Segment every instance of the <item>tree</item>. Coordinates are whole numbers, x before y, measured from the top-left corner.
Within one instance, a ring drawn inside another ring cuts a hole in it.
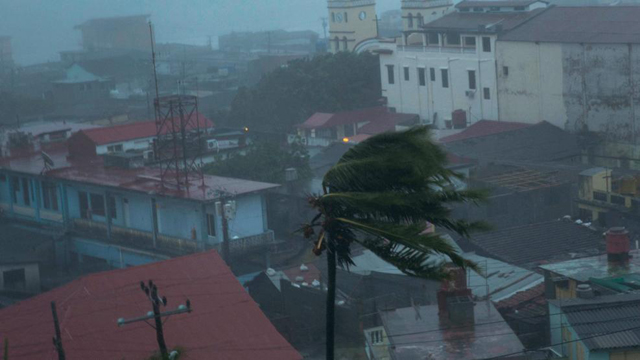
[[[326,359],[334,359],[334,323],[336,272],[337,265],[348,268],[353,263],[350,253],[351,244],[357,243],[370,250],[382,259],[395,266],[407,275],[433,279],[443,279],[449,276],[445,263],[438,255],[445,255],[457,266],[477,269],[476,265],[464,259],[449,242],[437,234],[425,232],[428,223],[451,230],[466,237],[472,230],[484,228],[484,224],[451,218],[450,204],[458,202],[477,202],[485,197],[484,192],[475,190],[457,191],[451,185],[451,179],[462,177],[446,168],[446,153],[431,141],[427,127],[417,127],[403,132],[379,134],[351,148],[323,177],[323,194],[308,199],[317,214],[302,230],[308,239],[320,230],[313,246],[316,255],[326,252],[328,267],[326,314]]]
[[[208,164],[204,168],[204,172],[208,174],[233,177],[266,182],[281,183],[285,182],[285,169],[290,168],[296,168],[299,179],[307,178],[311,176],[311,170],[309,166],[309,157],[305,148],[301,145],[296,143],[283,147],[277,143],[271,142],[258,142],[249,146],[245,155],[238,155]]]
[[[380,73],[378,57],[369,53],[355,54],[348,51],[335,54],[320,55],[310,59],[295,60],[263,77],[254,88],[240,88],[232,103],[228,119],[232,126],[248,126],[252,129],[274,131],[284,133],[290,131],[292,126],[303,122],[315,112],[332,112],[358,109],[377,105],[380,98]]]

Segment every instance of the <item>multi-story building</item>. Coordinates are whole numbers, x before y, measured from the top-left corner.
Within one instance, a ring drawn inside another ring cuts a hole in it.
[[[328,0],[329,30],[329,50],[334,53],[341,51],[359,51],[367,47],[370,42],[377,43],[377,18],[374,0]]]
[[[142,166],[124,152],[119,159],[117,154],[102,157],[86,156],[87,148],[70,146],[68,151],[63,142],[46,149],[46,153],[32,153],[0,159],[0,206],[2,217],[40,226],[45,226],[61,235],[61,247],[66,253],[77,254],[80,263],[84,257],[101,260],[115,267],[123,267],[156,260],[163,255],[177,255],[209,248],[219,248],[226,230],[232,251],[243,251],[260,246],[269,246],[274,240],[273,232],[267,228],[265,191],[278,185],[206,175],[201,179],[179,188],[161,180],[160,169]]]
[[[458,4],[453,12],[423,25],[423,13],[416,19],[413,12],[410,19],[407,11],[406,28],[400,43],[382,43],[379,48],[382,84],[382,95],[386,97],[388,106],[398,112],[419,114],[422,121],[443,128],[449,126],[456,112],[456,122],[471,123],[484,119],[499,120],[496,78],[496,41],[501,34],[521,24],[541,12],[546,4],[540,1],[522,1],[481,2],[467,1]]]
[[[112,50],[133,50],[150,51],[151,45],[149,33],[149,27],[147,21],[150,15],[136,15],[130,16],[91,19],[75,27],[82,32],[82,46],[85,51]]]

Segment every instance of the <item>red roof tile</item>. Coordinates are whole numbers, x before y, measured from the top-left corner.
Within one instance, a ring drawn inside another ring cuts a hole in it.
[[[532,124],[519,123],[515,122],[508,122],[488,120],[482,120],[473,124],[463,131],[456,134],[445,137],[439,140],[443,143],[447,143],[491,135],[515,130],[531,126]]]
[[[149,121],[139,122],[108,127],[79,130],[93,141],[97,145],[101,145],[126,141],[135,139],[152,137],[156,136],[156,125],[154,120]],[[201,114],[198,114],[200,123],[209,128],[214,126],[213,122]]]
[[[377,132],[366,132],[371,135],[389,130],[389,124],[393,124],[392,127],[401,122],[417,117],[415,114],[402,114],[389,112],[386,107],[373,107],[364,109],[334,113],[315,113],[308,119],[304,123],[297,126],[298,128],[307,129],[329,128],[342,125],[367,122],[374,123],[380,122],[382,130],[377,130]],[[373,125],[371,131],[376,130]]]
[[[158,286],[159,294],[168,298],[167,309],[174,309],[188,298],[192,301],[193,313],[173,315],[163,326],[168,348],[183,347],[185,358],[230,360],[255,359],[303,359],[276,330],[243,288],[216,252],[212,251],[136,267],[88,275],[56,289],[0,310],[0,334],[9,341],[9,359],[58,359],[51,341],[54,327],[51,314],[50,301],[56,302],[64,349],[68,359],[144,359],[156,352],[158,347],[154,330],[143,322],[132,323],[118,328],[117,319],[138,317],[150,311],[149,299],[141,292],[139,281],[152,279]]]

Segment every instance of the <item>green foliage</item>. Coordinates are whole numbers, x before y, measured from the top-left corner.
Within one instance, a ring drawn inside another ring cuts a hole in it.
[[[380,96],[380,74],[378,57],[369,53],[356,54],[349,52],[340,52],[336,54],[319,55],[313,58],[291,61],[288,66],[276,70],[262,78],[254,88],[241,88],[232,103],[229,119],[235,126],[248,126],[253,129],[283,132],[290,131],[292,126],[302,122],[316,112],[334,112],[376,106]]]
[[[249,146],[245,155],[239,154],[224,160],[219,160],[213,163],[207,164],[204,169],[205,173],[213,175],[233,177],[252,180],[275,183],[283,183],[285,180],[285,169],[290,168],[297,168],[298,179],[305,179],[311,177],[311,170],[309,166],[309,157],[306,149],[301,145],[295,143],[282,148],[278,143],[270,142],[258,142]]]
[[[307,226],[320,226],[336,251],[338,263],[345,266],[353,263],[350,256],[350,245],[354,242],[359,243],[409,275],[430,278],[443,278],[448,276],[438,255],[448,256],[455,265],[475,268],[475,265],[463,259],[449,242],[437,234],[426,234],[427,222],[465,236],[471,231],[486,228],[485,224],[451,218],[450,204],[458,202],[477,202],[485,198],[484,192],[467,190],[461,191],[454,189],[451,180],[461,176],[446,168],[446,154],[439,146],[432,142],[427,127],[417,127],[404,132],[380,134],[357,145],[344,154],[338,163],[326,173],[323,180],[324,194],[311,200],[313,205],[318,211],[321,217]]]

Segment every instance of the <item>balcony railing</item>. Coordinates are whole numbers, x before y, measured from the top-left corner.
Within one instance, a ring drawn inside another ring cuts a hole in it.
[[[413,52],[438,53],[464,54],[476,54],[477,52],[476,48],[464,47],[446,47],[438,46],[408,45],[398,45],[398,51]]]

